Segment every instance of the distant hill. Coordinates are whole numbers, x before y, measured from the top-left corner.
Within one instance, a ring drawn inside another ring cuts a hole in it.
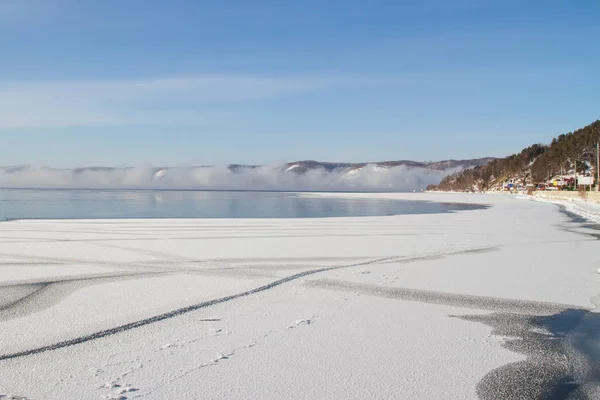
[[[311,170],[319,169],[323,169],[329,172],[337,171],[346,169],[350,171],[364,168],[368,165],[372,165],[381,168],[391,168],[403,166],[409,168],[420,168],[438,171],[442,171],[452,169],[466,169],[485,165],[496,158],[486,158],[463,160],[450,160],[422,162],[406,160],[360,163],[335,163],[314,161],[310,160],[306,161],[299,161],[285,164],[283,167],[286,171],[293,171],[299,174],[305,173]]]
[[[210,166],[206,165],[177,167],[133,167],[119,168],[94,166],[68,169],[60,169],[25,165],[19,166],[0,167],[0,188],[69,188],[182,189],[205,190],[281,190],[320,191],[418,191],[423,190],[430,184],[440,182],[443,177],[457,171],[484,165],[494,159],[488,158],[469,160],[448,160],[432,162],[420,162],[407,160],[357,163],[337,163],[306,160],[274,165],[247,165],[235,164],[220,166]]]
[[[430,185],[427,190],[442,191],[469,191],[492,190],[498,189],[503,183],[510,180],[520,183],[542,183],[553,177],[562,173],[589,173],[595,171],[596,159],[596,145],[600,140],[600,119],[579,130],[558,136],[549,145],[541,144],[536,144],[524,149],[519,153],[505,158],[493,160],[486,164],[452,174],[444,178],[439,185]]]
[[[310,160],[291,162],[283,164],[278,167],[284,172],[293,172],[297,174],[303,174],[312,170],[323,170],[329,172],[338,172],[344,170],[350,171],[361,169],[369,165],[385,169],[403,166],[409,168],[419,168],[437,171],[443,171],[453,169],[466,169],[485,165],[496,158],[486,158],[463,160],[450,160],[421,162],[406,160],[375,162],[351,163],[343,163],[325,162]],[[0,167],[0,172],[7,174],[26,171],[34,169],[39,170],[56,171],[60,171],[76,175],[91,172],[111,172],[132,170],[135,167],[116,168],[118,167],[102,167],[96,166],[72,168],[73,169],[60,169],[44,167],[34,167],[27,165],[20,165],[18,166],[8,166]],[[264,165],[256,165],[230,164],[225,167],[234,173],[264,167]],[[198,165],[200,166],[180,167],[151,167],[152,174],[162,171],[181,169],[212,168],[215,166],[207,165]]]

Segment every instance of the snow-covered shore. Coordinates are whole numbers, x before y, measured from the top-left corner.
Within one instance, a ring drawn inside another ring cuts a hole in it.
[[[596,341],[588,327],[594,325],[600,290],[598,231],[592,226],[580,224],[554,204],[487,195],[427,193],[387,194],[313,194],[323,196],[352,196],[488,204],[488,209],[442,214],[294,220],[167,220],[15,221],[0,223],[0,395],[39,399],[195,399],[199,398],[324,399],[417,399],[524,398],[541,398],[568,377],[578,383],[578,391],[593,393],[595,354],[586,353],[581,341]]]
[[[577,196],[557,196],[547,195],[543,193],[539,193],[534,195],[521,195],[516,197],[522,199],[555,204],[564,207],[564,209],[591,222],[600,223],[600,203],[593,201],[587,201]]]

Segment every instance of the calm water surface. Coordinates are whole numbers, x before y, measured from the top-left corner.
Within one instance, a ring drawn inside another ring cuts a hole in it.
[[[483,208],[481,205],[473,205],[412,201],[332,198],[275,192],[247,192],[136,190],[64,190],[0,189],[0,220],[15,219],[130,218],[305,218],[396,215],[401,214],[421,214],[442,213]]]

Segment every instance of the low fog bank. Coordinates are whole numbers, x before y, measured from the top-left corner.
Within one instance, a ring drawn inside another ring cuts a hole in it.
[[[273,166],[245,167],[231,168],[227,166],[159,168],[140,167],[119,169],[107,168],[55,169],[41,167],[22,167],[0,168],[0,188],[59,188],[82,189],[181,189],[204,190],[274,190],[297,191],[418,191],[432,184],[437,184],[447,175],[460,170],[456,168],[441,171],[423,168],[401,166],[386,168],[375,165],[368,165],[362,168],[345,168],[329,171],[323,168],[315,168],[299,174],[287,166],[275,165]]]

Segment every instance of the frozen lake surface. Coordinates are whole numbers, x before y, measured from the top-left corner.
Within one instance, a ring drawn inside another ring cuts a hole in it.
[[[464,212],[307,219],[189,219],[19,220],[0,223],[0,398],[55,399],[365,399],[600,399],[600,320],[599,227],[555,205],[500,196],[427,194],[320,194],[307,197],[483,204],[490,206]]]
[[[306,196],[296,193],[271,192],[223,191],[179,191],[157,190],[112,190],[0,189],[0,220],[17,219],[73,219],[108,218],[112,219],[127,218],[304,218],[327,217],[377,216],[388,215],[443,213],[451,211],[482,208],[481,206],[456,203],[440,203],[408,200]]]

